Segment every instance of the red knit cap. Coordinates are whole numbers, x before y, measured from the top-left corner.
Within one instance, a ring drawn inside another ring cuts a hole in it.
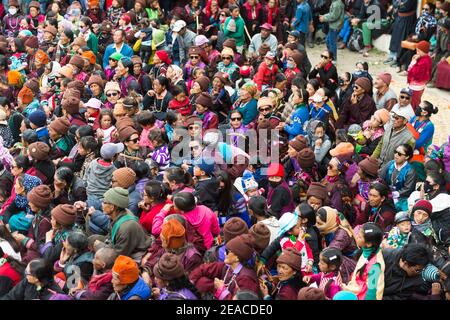
[[[20,90],[18,94],[18,98],[20,98],[23,104],[28,104],[32,102],[33,100],[33,93],[27,86],[23,86],[21,90]]]
[[[282,164],[278,163],[271,163],[268,168],[267,172],[267,176],[269,177],[273,176],[284,177],[284,168]]]
[[[426,54],[429,53],[430,45],[431,44],[427,41],[423,40],[418,43],[417,42],[416,49],[418,49]]]
[[[169,65],[172,63],[171,59],[169,57],[168,53],[164,50],[159,50],[155,52],[155,55],[163,62]]]
[[[432,203],[427,200],[420,200],[416,202],[411,211],[413,215],[416,210],[422,210],[428,213],[428,215],[431,215],[433,208]]]
[[[113,273],[117,274],[119,278],[121,284],[125,285],[133,283],[137,281],[139,277],[139,268],[136,262],[131,258],[127,256],[121,255],[117,257],[117,258],[112,269]]]

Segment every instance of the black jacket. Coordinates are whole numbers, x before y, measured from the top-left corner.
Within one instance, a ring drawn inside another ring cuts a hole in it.
[[[382,252],[385,263],[385,270],[384,277],[385,285],[384,289],[383,300],[410,300],[413,294],[421,294],[426,295],[431,287],[423,280],[421,274],[415,277],[408,277],[405,271],[399,267],[399,263],[401,252],[401,250],[395,249],[384,249]]]
[[[217,207],[219,199],[219,194],[218,190],[219,186],[219,183],[215,177],[211,177],[210,179],[202,180],[197,183],[195,187],[194,195],[197,197],[199,205],[204,205],[214,211],[217,210]]]
[[[53,282],[47,286],[38,291],[36,286],[28,282],[26,278],[25,278],[20,282],[7,294],[0,298],[0,300],[48,300],[52,297],[54,293],[64,293],[57,284]]]

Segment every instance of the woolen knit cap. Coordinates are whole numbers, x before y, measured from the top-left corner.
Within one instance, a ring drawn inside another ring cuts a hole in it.
[[[131,284],[136,282],[139,278],[139,268],[136,262],[131,258],[127,256],[121,255],[117,257],[114,263],[112,270],[113,273],[117,274],[120,281],[120,284],[125,285]]]
[[[354,147],[352,143],[348,142],[340,142],[335,148],[330,150],[330,154],[332,157],[336,157],[341,163],[347,160],[351,160],[352,157],[354,153]]]
[[[381,73],[378,75],[378,79],[379,78],[388,86],[390,85],[392,77],[390,73],[384,72],[385,73]]]
[[[301,254],[298,250],[292,247],[289,247],[285,249],[284,248],[281,254],[277,259],[276,262],[278,263],[282,263],[286,264],[296,271],[301,272],[302,259]]]
[[[427,41],[424,40],[420,41],[420,42],[416,44],[416,49],[418,49],[427,54],[428,52],[429,54],[430,47],[430,43]]]
[[[378,176],[379,164],[377,159],[371,157],[367,157],[358,163],[359,166],[363,172],[373,177],[377,177]]]
[[[183,225],[177,219],[171,219],[164,222],[161,229],[161,234],[164,238],[166,242],[168,249],[176,249],[180,248],[184,246],[186,242],[185,237],[185,229]]]
[[[29,37],[25,42],[24,45],[27,47],[35,49],[39,48],[39,42],[37,37],[33,35],[34,36]]]
[[[154,275],[158,278],[166,281],[170,281],[181,277],[185,275],[185,271],[182,263],[179,256],[171,253],[164,253],[160,258],[155,266],[154,265],[153,271]]]
[[[135,126],[136,125],[134,121],[131,117],[127,116],[123,117],[122,117],[117,121],[115,127],[116,125],[117,130],[119,130],[125,127],[131,127],[136,129]]]
[[[58,70],[58,74],[64,77],[69,79],[73,79],[73,70],[74,72],[72,65],[65,65]]]
[[[185,123],[187,128],[188,127],[196,123],[201,125],[202,120],[198,117],[195,115],[191,115],[187,117]]]
[[[234,217],[228,220],[227,220],[223,227],[224,238],[225,242],[227,242],[238,236],[243,234],[248,233],[248,227],[246,222],[242,219],[238,217]]]
[[[57,222],[61,225],[65,227],[69,227],[73,225],[75,222],[77,210],[75,206],[68,204],[61,204],[52,209],[51,214]]]
[[[57,118],[50,123],[49,128],[53,129],[53,130],[62,135],[66,135],[69,130],[71,124],[70,123],[68,119],[64,117],[60,117],[58,118]]]
[[[54,36],[56,36],[58,32],[57,28],[52,25],[47,25],[49,26],[45,27],[44,32],[47,32],[53,35]]]
[[[298,152],[297,159],[297,160],[299,164],[302,169],[307,168],[311,168],[314,166],[315,160],[315,155],[313,150],[309,147],[307,147]]]
[[[220,80],[223,85],[225,85],[229,84],[229,78],[228,74],[220,71],[216,73],[215,73],[213,77],[213,81],[216,78]]]
[[[134,55],[131,58],[131,60],[133,65],[138,65],[136,64],[142,65],[143,63],[143,62],[140,56]]]
[[[67,111],[68,114],[75,114],[79,113],[80,109],[80,99],[76,94],[72,95],[67,95],[68,88],[65,93],[61,104],[63,109]],[[75,90],[73,90],[73,92],[78,92]]]
[[[390,118],[390,114],[388,110],[384,108],[383,108],[376,111],[375,111],[374,115],[378,117],[379,117],[382,122],[382,125],[384,125],[388,122]]]
[[[201,76],[196,79],[193,81],[198,83],[202,91],[203,92],[209,91],[208,90],[210,84],[210,81],[208,77],[204,76]]]
[[[238,236],[229,241],[225,244],[226,248],[236,255],[241,262],[245,262],[252,258],[254,251],[254,249],[252,243],[252,236],[248,234],[242,234]]]
[[[358,78],[355,82],[355,84],[359,86],[367,93],[371,91],[372,87],[371,83],[369,79],[365,77],[360,77],[362,78]]]
[[[328,195],[326,188],[326,186],[319,182],[312,182],[308,188],[307,193],[307,197],[313,196],[324,201],[327,199]]]
[[[262,222],[258,222],[251,227],[249,231],[250,235],[252,235],[253,239],[253,245],[255,249],[261,251],[263,250],[269,245],[270,241],[271,233],[269,228]]]
[[[69,63],[70,64],[82,70],[84,66],[84,61],[82,57],[78,55],[74,55],[70,58]]]
[[[31,1],[28,6],[30,8],[35,7],[33,8],[40,9],[40,5],[39,1]]]
[[[119,141],[124,142],[126,142],[132,135],[137,134],[138,134],[138,131],[132,127],[130,126],[123,126],[118,129]]]
[[[104,197],[105,200],[121,209],[125,209],[128,208],[129,204],[129,194],[128,190],[120,187],[114,187],[116,188],[112,188],[105,192]]]
[[[430,217],[433,211],[433,207],[431,203],[427,200],[420,200],[416,202],[411,210],[411,215],[413,215],[416,210],[422,210],[428,213],[428,214]]]
[[[91,75],[88,81],[88,86],[93,85],[91,84],[96,84],[100,86],[103,89],[105,85],[105,81],[100,77],[102,76],[97,75],[93,74],[95,75]]]
[[[33,93],[35,95],[37,95],[39,93],[40,89],[39,81],[37,79],[33,78],[25,82],[24,85],[28,87]],[[41,49],[40,51],[42,51]]]
[[[261,107],[271,106],[272,107],[274,106],[274,102],[272,98],[266,97],[262,97],[258,99],[257,106],[258,110]]]
[[[276,176],[284,178],[284,168],[282,164],[278,163],[271,163],[268,168],[267,171],[267,176],[269,177]]]
[[[82,37],[78,37],[76,38],[75,38],[72,44],[73,45],[77,45],[81,47],[83,47],[87,46],[87,44],[86,40]]]
[[[45,209],[52,203],[53,197],[52,191],[48,185],[39,185],[35,187],[27,194],[27,198],[28,202],[32,203],[36,206],[41,209]]]
[[[163,62],[168,65],[170,65],[172,62],[170,58],[169,57],[168,53],[164,50],[159,50],[155,52],[155,55]]]
[[[105,93],[106,94],[111,91],[115,91],[121,93],[121,91],[120,87],[118,83],[114,81],[110,81],[106,83],[105,90],[104,89]]]
[[[326,300],[326,298],[323,289],[321,289],[313,287],[305,287],[301,289],[300,289],[298,293],[298,300]]]
[[[234,58],[234,53],[233,49],[232,49],[228,47],[224,47],[221,53],[222,58],[224,56],[229,56]]]
[[[34,97],[33,93],[27,86],[23,86],[21,90],[19,91],[18,96],[24,104],[28,104],[32,102]]]
[[[125,167],[117,169],[113,172],[112,178],[117,182],[118,186],[122,188],[127,189],[133,185],[135,184],[136,179],[136,175],[135,171],[128,167]]]
[[[82,53],[82,58],[84,58],[88,60],[91,65],[95,65],[96,63],[96,58],[95,54],[91,51],[86,51]]]
[[[293,148],[298,152],[308,147],[308,142],[305,136],[301,135],[298,135],[293,139],[289,141],[289,145]]]
[[[203,92],[196,98],[196,104],[198,104],[209,109],[213,106],[213,101],[209,93]]]
[[[19,8],[19,5],[18,0],[9,0],[8,2],[8,6],[13,6],[17,8]]]
[[[46,143],[40,141],[32,143],[28,147],[28,154],[34,159],[40,161],[46,160],[49,158],[50,148]]]
[[[47,117],[45,112],[41,110],[34,110],[28,117],[29,121],[33,124],[37,126],[38,128],[45,127],[47,124]]]
[[[38,49],[35,54],[34,57],[36,62],[40,63],[42,65],[48,64],[50,61],[49,57],[43,50],[39,49]]]

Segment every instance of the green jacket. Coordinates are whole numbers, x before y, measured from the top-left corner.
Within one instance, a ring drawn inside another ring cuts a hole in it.
[[[224,24],[224,28],[223,28],[225,39],[228,38],[234,38],[236,41],[236,46],[241,46],[245,44],[245,31],[244,27],[245,25],[244,21],[242,17],[238,17],[235,21],[236,25],[236,30],[235,32],[231,32],[227,30],[228,23],[229,23],[231,19],[234,19],[232,17],[228,17]]]
[[[95,35],[94,33],[90,33],[90,34],[87,41],[87,45],[93,52],[97,57],[98,51],[98,39]],[[99,62],[98,57],[97,58],[97,62]]]
[[[330,29],[336,30],[340,30],[342,28],[344,21],[345,12],[345,8],[344,3],[340,0],[333,0],[333,1],[330,7],[329,13],[328,13],[323,16],[324,22],[328,22],[329,24]]]

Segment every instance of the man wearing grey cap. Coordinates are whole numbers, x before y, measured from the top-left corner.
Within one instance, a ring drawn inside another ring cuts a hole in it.
[[[388,124],[386,128],[385,133],[376,148],[372,155],[372,157],[379,159],[380,163],[380,167],[384,165],[390,161],[394,159],[394,154],[397,147],[405,143],[409,144],[414,148],[415,144],[415,140],[411,132],[406,126],[410,119],[410,117],[406,109],[401,107],[398,111],[391,111],[392,117],[391,123]]]

